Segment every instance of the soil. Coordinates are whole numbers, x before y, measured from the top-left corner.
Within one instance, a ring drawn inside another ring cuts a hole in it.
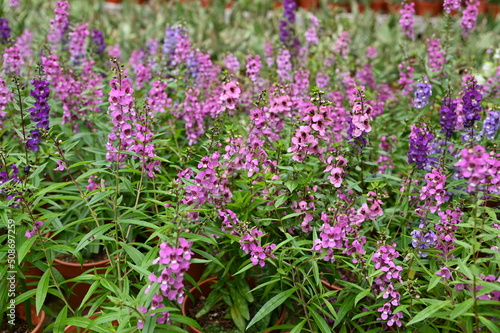
[[[188,312],[188,316],[195,319],[202,329],[202,333],[241,333],[241,331],[237,328],[229,314],[228,306],[222,301],[213,306],[209,312],[200,318],[196,318],[196,314],[205,306],[205,298],[202,296]],[[264,328],[268,327],[269,321],[266,325],[266,320],[264,320],[256,324],[246,332],[248,333],[255,332],[262,332]],[[260,307],[257,305],[253,305],[249,304],[250,308],[250,316],[252,317]],[[277,319],[272,316],[266,319],[271,320],[273,324]]]
[[[232,319],[224,318],[227,313],[227,305],[222,303],[218,303],[205,315],[201,317],[196,319],[202,328],[210,326],[220,327],[221,332],[227,332],[235,328],[235,325]],[[196,314],[204,307],[205,303],[205,298],[202,296],[196,303],[194,307],[189,310],[189,317],[196,318]]]
[[[100,261],[108,259],[108,258],[105,252],[102,252],[97,254],[93,254],[91,258],[83,258],[83,263],[91,263]],[[64,254],[59,256],[56,258],[67,263],[75,263],[77,264],[81,262],[75,256],[68,254]]]
[[[32,331],[29,327],[25,321],[17,317],[16,318],[13,326],[10,325],[7,320],[7,318],[4,314],[4,317],[2,321],[2,325],[0,327],[0,333],[29,333]]]

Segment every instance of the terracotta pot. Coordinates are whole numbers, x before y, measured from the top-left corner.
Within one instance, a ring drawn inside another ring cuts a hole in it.
[[[110,3],[121,4],[122,2],[122,0],[106,0],[106,2]]]
[[[333,4],[329,4],[331,11],[336,11],[340,10],[341,11],[345,11],[349,12],[351,11],[351,7],[349,3],[335,3]]]
[[[376,12],[383,12],[387,11],[387,3],[383,0],[375,0],[370,3],[370,5],[371,9]]]
[[[314,10],[318,8],[319,8],[319,0],[298,0],[298,5],[301,7],[306,9],[307,10]]]
[[[34,305],[31,305],[31,321],[34,328],[31,332],[32,333],[40,333],[43,331],[42,326],[45,319],[45,313],[42,309],[38,315],[36,313],[36,309]],[[16,305],[15,310],[16,308],[16,313],[22,320],[26,321],[25,307],[24,304],[18,304],[20,305]]]
[[[399,13],[401,8],[401,5],[399,4],[387,3],[387,8],[390,13]]]
[[[21,269],[25,277],[24,281],[27,287],[27,290],[32,290],[36,288],[37,288],[37,286],[38,282],[43,274],[43,273],[40,269],[35,266],[30,262],[24,262]]]
[[[489,3],[488,6],[488,10],[492,15],[495,19],[497,17],[500,11],[500,5],[498,4],[493,4]]]
[[[54,266],[62,275],[66,280],[78,277],[88,271],[94,269],[97,274],[104,274],[109,264],[109,259],[96,262],[85,263],[83,266],[78,263],[69,263],[56,258],[54,261]],[[70,290],[71,288],[71,295],[69,295],[68,302],[73,308],[79,308],[91,285],[87,283],[82,283],[68,282],[67,285]],[[92,298],[98,296],[97,294],[92,296]]]
[[[217,277],[213,277],[202,282],[198,285],[200,290],[195,287],[193,287],[190,291],[193,297],[197,300],[201,298],[201,296],[208,297],[208,296],[212,290],[211,286],[217,283]],[[185,297],[184,301],[181,307],[181,311],[183,316],[188,316],[188,311],[193,305],[192,301],[189,297]],[[287,311],[283,310],[280,317],[277,322],[273,326],[280,325],[284,320]],[[187,325],[187,331],[190,333],[203,333],[194,327]],[[274,331],[267,331],[263,333],[271,333]]]
[[[486,0],[480,0],[480,4],[478,8],[478,12],[481,13],[488,13],[488,4]]]
[[[441,1],[427,1],[417,0],[419,1],[415,1],[415,11],[417,15],[422,16],[430,15],[431,16],[437,16],[442,12],[443,4]]]

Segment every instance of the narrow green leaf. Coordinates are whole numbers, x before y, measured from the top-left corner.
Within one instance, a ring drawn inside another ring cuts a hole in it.
[[[427,290],[428,291],[432,290],[439,282],[440,281],[442,277],[438,275],[434,274],[430,280],[429,283]]]
[[[242,313],[240,312],[238,307],[234,304],[230,307],[230,313],[233,320],[233,321],[239,330],[243,332],[245,331],[245,320],[243,317]]]
[[[460,316],[466,312],[473,306],[474,302],[474,300],[472,299],[467,299],[467,300],[459,304],[457,304],[456,303],[455,308],[451,313],[450,318],[453,319],[454,319]]]
[[[321,316],[315,311],[310,311],[310,313],[314,319],[315,322],[318,326],[322,333],[331,333],[332,331],[332,330],[325,321],[322,316]]]
[[[368,288],[364,290],[357,294],[354,301],[354,305],[357,305],[358,302],[365,297],[371,292],[371,288]]]
[[[448,300],[444,301],[437,302],[427,307],[418,313],[413,319],[408,322],[407,326],[417,323],[428,318],[438,311],[444,307],[448,306],[451,302]]]
[[[144,256],[144,254],[140,252],[140,251],[129,244],[123,242],[119,242],[120,246],[125,250],[135,264],[139,265],[143,262]]]
[[[257,322],[264,318],[267,314],[274,310],[293,294],[299,287],[294,287],[294,288],[284,291],[278,294],[265,303],[263,307],[260,309],[247,326],[247,329]]]
[[[282,220],[284,220],[299,216],[303,214],[302,212],[295,212],[297,213],[292,213],[287,215],[282,218]]]
[[[35,300],[36,312],[39,313],[44,303],[48,290],[49,283],[50,279],[50,269],[47,269],[41,277],[36,290],[36,298]]]
[[[93,238],[97,237],[103,234],[107,231],[114,227],[114,224],[104,224],[92,230],[87,234],[84,237],[80,242],[74,252],[76,253],[81,251],[84,248],[91,242]]]
[[[295,326],[290,332],[291,333],[298,333],[302,332],[302,329],[305,324],[307,320],[305,319],[303,319],[300,323]]]
[[[490,332],[495,333],[500,333],[500,327],[496,324],[486,318],[482,316],[479,316],[479,320],[487,327]]]

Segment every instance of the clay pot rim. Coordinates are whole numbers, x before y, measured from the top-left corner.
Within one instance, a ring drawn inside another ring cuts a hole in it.
[[[182,315],[190,318],[187,314],[187,308],[186,310],[188,297],[185,297],[181,307],[181,311]],[[286,314],[286,308],[284,307],[283,306],[283,310],[280,316],[277,321],[273,326],[279,325],[279,324],[283,322]],[[201,282],[197,285],[199,286],[210,283],[214,281],[218,280],[218,277],[212,277]],[[187,325],[193,332],[198,333],[203,333],[203,332],[189,325]],[[191,294],[196,291],[198,290],[199,291],[197,287],[192,287],[189,291]],[[263,333],[272,333],[272,330],[268,330],[270,331],[266,331]]]
[[[110,259],[104,259],[99,261],[83,263],[84,264],[76,263],[71,263],[55,258],[54,259],[54,263],[61,264],[59,265],[64,265],[72,267],[76,267],[80,268],[85,267],[91,268],[95,266],[102,265],[104,265],[110,262]]]
[[[46,314],[44,310],[42,309],[40,309],[40,311],[37,315],[36,313],[36,309],[34,305],[32,303],[31,305],[31,309],[35,314],[38,319],[38,323],[33,329],[31,332],[32,333],[37,333],[42,332],[42,326],[45,320]],[[22,307],[26,306],[22,303],[16,305],[16,312],[18,307]],[[22,316],[20,316],[20,318],[26,321],[26,318],[22,318]],[[33,326],[33,320],[34,318],[32,316],[32,323],[31,323]]]

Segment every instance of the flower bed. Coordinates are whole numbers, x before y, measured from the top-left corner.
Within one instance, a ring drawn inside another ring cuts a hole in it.
[[[284,332],[499,331],[500,281],[499,263],[500,157],[498,146],[500,79],[499,21],[488,15],[478,15],[478,3],[444,2],[444,16],[415,20],[415,5],[403,2],[399,12],[376,17],[370,9],[347,16],[322,2],[314,13],[299,9],[294,1],[286,0],[278,10],[270,1],[238,1],[227,11],[225,1],[213,1],[206,8],[188,3],[152,1],[141,5],[129,0],[117,11],[103,12],[104,2],[7,1],[0,23],[2,62],[0,82],[2,230],[0,257],[6,260],[0,278],[17,280],[7,292],[0,292],[1,304],[22,303],[46,312],[45,332],[62,332],[68,324],[98,332],[152,331],[184,332],[188,325],[203,330],[195,319],[181,315],[180,307],[197,283],[211,277],[218,280],[199,313],[209,313],[211,306],[225,304],[236,330],[270,330],[269,313],[287,313],[283,324],[273,328]],[[57,257],[75,257],[82,274],[62,275]],[[25,267],[35,268],[29,275],[29,289],[25,281]],[[264,304],[257,313],[248,311],[251,304]],[[8,318],[9,309],[0,309],[1,318]],[[105,260],[97,265],[84,265],[94,259]]]

